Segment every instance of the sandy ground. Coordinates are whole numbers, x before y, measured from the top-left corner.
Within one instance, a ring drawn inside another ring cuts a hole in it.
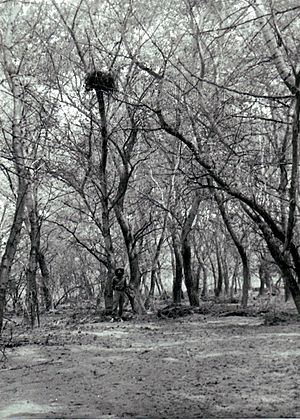
[[[263,325],[263,317],[240,317],[234,316],[223,318],[196,314],[174,320],[133,320],[122,323],[96,322],[90,318],[67,323],[59,313],[53,314],[38,329],[14,332],[14,347],[5,349],[6,360],[0,363],[0,418],[221,418],[300,417],[300,323],[294,322],[271,326]]]

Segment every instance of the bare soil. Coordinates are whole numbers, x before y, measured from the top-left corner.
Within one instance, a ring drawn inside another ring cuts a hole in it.
[[[195,314],[175,319],[158,319],[155,315],[120,323],[110,323],[88,313],[78,313],[67,310],[59,310],[41,318],[41,328],[27,329],[18,320],[11,330],[8,324],[3,337],[9,344],[0,354],[0,418],[227,418],[300,417],[300,323],[295,317],[285,322],[266,323],[263,316],[227,316]]]

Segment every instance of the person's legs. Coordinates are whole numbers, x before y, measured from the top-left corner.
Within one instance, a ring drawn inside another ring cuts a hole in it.
[[[113,317],[117,317],[119,304],[120,298],[120,292],[115,290],[114,289],[113,296],[113,304],[112,315]]]
[[[122,317],[123,311],[123,309],[125,298],[124,292],[121,292],[119,298],[119,317]]]

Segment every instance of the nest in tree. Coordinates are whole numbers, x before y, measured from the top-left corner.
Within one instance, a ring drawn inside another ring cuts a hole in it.
[[[112,73],[108,72],[103,72],[98,70],[92,72],[88,74],[85,80],[85,85],[86,91],[92,91],[93,89],[104,92],[109,93],[115,90],[116,88],[115,77]]]

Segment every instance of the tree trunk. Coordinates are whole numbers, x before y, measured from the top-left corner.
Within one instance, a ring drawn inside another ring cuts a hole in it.
[[[280,269],[283,276],[287,284],[294,301],[296,307],[299,314],[300,314],[300,287],[299,285],[300,271],[296,271],[295,274],[297,278],[294,277],[294,271],[290,259],[290,254],[285,251],[283,252],[280,247],[280,243],[274,238],[273,233],[267,224],[256,214],[250,211],[245,208],[245,210],[249,216],[259,227],[264,236],[266,242],[269,250],[274,260]]]
[[[292,68],[287,65],[286,61],[283,56],[282,49],[278,45],[278,43],[272,29],[269,19],[269,15],[265,10],[263,2],[260,0],[259,4],[256,0],[250,3],[255,11],[257,17],[257,21],[265,40],[266,46],[275,65],[278,73],[282,80],[291,92],[294,93],[296,92],[295,82],[295,78],[293,74]]]
[[[37,259],[38,257],[38,261],[42,277],[42,293],[44,301],[44,303],[46,311],[50,310],[52,306],[52,298],[49,287],[50,279],[50,274],[47,265],[44,253],[39,249]]]
[[[206,299],[207,297],[208,292],[207,277],[207,270],[203,262],[202,264],[203,278],[202,285],[201,298]]]
[[[221,259],[223,270],[224,288],[224,292],[227,297],[229,293],[229,281],[228,268],[226,260],[226,254],[223,259]]]
[[[293,298],[296,307],[299,315],[300,313],[300,288],[298,283],[294,277],[293,274],[286,261],[282,262],[280,260],[279,264],[283,275],[283,277],[287,284],[289,289],[289,291]]]
[[[39,220],[39,224],[37,232],[37,262],[39,266],[41,274],[41,289],[44,306],[46,311],[48,311],[52,308],[53,302],[52,303],[52,298],[49,286],[50,284],[50,273],[47,265],[45,256],[41,249],[41,231],[42,225],[41,220]]]
[[[196,273],[198,283],[197,287],[200,291],[200,283],[203,283],[201,284],[202,288],[200,297],[204,299],[207,297],[207,291],[208,293],[207,286],[207,270],[204,262],[203,261],[201,255],[200,257],[200,252],[197,248],[198,244],[196,240],[196,238],[194,235],[194,248],[197,260],[198,265]],[[201,272],[203,277],[202,282],[201,282],[200,281],[201,277]]]
[[[160,292],[159,291],[161,297],[167,298],[168,296],[168,294],[164,287],[161,276],[161,266],[159,260],[158,262],[158,266],[156,274],[156,283],[157,287]]]
[[[270,275],[268,270],[268,266],[267,262],[263,257],[260,262],[259,271],[260,285],[259,292],[259,296],[263,295],[265,292],[266,287],[269,291],[271,287],[271,282]]]
[[[286,302],[290,299],[291,295],[291,293],[288,286],[288,279],[285,278],[284,274],[282,275],[283,279],[284,289],[285,302]]]
[[[251,278],[248,259],[246,253],[241,256],[243,269],[243,276],[242,295],[242,299],[241,304],[243,308],[246,308],[248,304],[249,292],[249,291],[251,284]]]
[[[201,273],[202,269],[200,265],[198,265],[197,268],[197,270],[195,270],[194,277],[195,285],[195,289],[199,291],[200,291],[200,281]]]
[[[101,206],[102,204],[102,233],[105,247],[106,261],[107,275],[104,295],[105,307],[107,313],[111,313],[113,306],[113,296],[112,281],[114,274],[115,265],[114,256],[114,251],[110,226],[111,222],[110,217],[109,200],[109,196],[107,184],[107,170],[108,148],[108,141],[107,122],[104,98],[103,92],[97,88],[96,93],[98,102],[101,125],[101,144],[99,145],[99,149],[101,158],[99,168],[99,173],[102,197]]]
[[[23,94],[23,88],[18,76],[20,69],[16,64],[14,53],[14,42],[15,20],[22,6],[22,3],[12,2],[7,6],[9,7],[7,28],[3,29],[5,35],[1,41],[3,48],[2,48],[5,76],[9,84],[12,96],[12,129],[11,140],[12,160],[14,164],[18,180],[16,205],[14,213],[14,217],[0,265],[0,335],[3,327],[3,318],[6,302],[6,292],[12,265],[20,239],[21,232],[24,216],[25,206],[28,184],[28,172],[25,164],[23,144],[23,135],[21,127],[23,120],[24,103],[22,102]]]
[[[201,199],[199,194],[197,192],[193,200],[191,207],[183,225],[181,237],[181,249],[183,265],[184,277],[186,287],[189,300],[191,306],[199,306],[199,291],[193,275],[192,262],[192,258],[190,240],[190,235],[193,223],[197,215],[197,214]]]
[[[114,267],[112,264],[110,255],[107,255],[107,270],[105,282],[104,296],[105,308],[106,313],[109,314],[112,312],[113,306],[113,295],[112,280],[114,276]]]
[[[3,256],[1,261],[0,268],[0,332],[1,334],[3,323],[3,316],[5,308],[6,300],[6,292],[12,265],[14,260],[17,249],[20,239],[21,231],[24,218],[26,196],[27,190],[27,184],[24,178],[19,178],[19,183],[17,201],[15,210],[14,219],[11,227],[8,239]]]
[[[230,292],[230,298],[232,299],[235,293],[236,294],[237,292],[237,278],[239,266],[239,262],[237,258],[234,269],[231,281]]]
[[[129,296],[130,301],[133,311],[140,314],[146,313],[145,307],[142,301],[139,289],[140,288],[141,274],[139,264],[139,254],[137,250],[137,245],[133,235],[131,227],[124,216],[122,206],[119,201],[119,203],[115,205],[114,210],[123,235],[126,248],[130,271]]]
[[[233,229],[227,214],[225,208],[223,200],[219,197],[217,193],[214,194],[217,203],[224,222],[227,229],[239,253],[240,257],[242,261],[243,269],[243,275],[242,298],[242,307],[246,307],[248,303],[249,290],[251,283],[251,277],[248,258],[244,247]]]
[[[213,290],[215,291],[217,287],[217,277],[215,265],[211,255],[209,255],[209,259],[212,272],[213,276]]]
[[[158,242],[152,263],[151,270],[151,274],[150,289],[149,294],[145,303],[145,307],[148,307],[150,303],[151,299],[153,299],[154,295],[155,288],[155,284],[157,284],[159,289],[157,274],[160,254],[164,239],[168,215],[167,211],[164,217],[162,229]]]
[[[152,268],[151,272],[150,283],[150,288],[149,293],[147,299],[149,299],[149,302],[152,298],[153,300],[155,290],[156,280],[156,269]],[[145,304],[146,307],[148,304],[147,302],[147,305]]]
[[[163,291],[159,282],[158,279],[157,273],[156,272],[154,279],[158,292],[159,296],[160,295],[164,292]]]
[[[199,306],[199,290],[197,289],[195,280],[193,275],[192,264],[191,247],[187,237],[182,243],[182,256],[184,276],[185,284],[189,300],[191,306]]]
[[[174,254],[175,267],[175,271],[173,281],[173,289],[172,293],[173,297],[173,303],[177,304],[181,304],[182,292],[183,270],[183,265],[182,256],[180,250],[179,238],[178,238],[176,233],[174,229],[173,228],[172,235],[172,242]]]
[[[128,253],[128,257],[130,270],[130,280],[128,288],[128,297],[130,301],[132,309],[134,313],[142,314],[146,314],[146,311],[140,291],[141,274],[139,266],[139,254],[135,251]]]
[[[37,271],[38,262],[39,240],[40,235],[39,232],[39,227],[37,211],[36,204],[37,206],[33,183],[31,182],[29,183],[26,199],[26,205],[28,213],[29,224],[30,234],[30,251],[28,265],[26,275],[27,286],[25,303],[27,312],[30,322],[32,329],[37,319],[39,326],[39,309],[37,291],[36,275]]]
[[[222,292],[223,286],[223,273],[222,266],[221,262],[220,253],[218,246],[216,248],[217,263],[218,271],[217,283],[215,291],[215,296],[218,298]]]

